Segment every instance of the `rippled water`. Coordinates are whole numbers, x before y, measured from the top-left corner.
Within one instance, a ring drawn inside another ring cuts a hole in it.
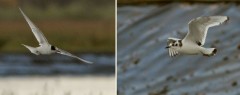
[[[53,55],[42,55],[38,56],[28,53],[30,54],[0,54],[0,76],[24,75],[107,75],[111,74],[110,75],[114,74],[115,70],[115,59],[113,54],[85,54],[77,55],[80,57],[91,61],[95,63],[91,65],[89,64],[85,64],[78,60],[73,58],[62,55],[57,55],[59,54]]]
[[[240,6],[233,4],[195,4],[191,5],[187,4],[175,3],[174,4],[162,5],[126,6],[118,7],[118,82],[118,94],[121,95],[236,95],[240,94],[240,88],[239,84],[240,80]],[[215,47],[219,50],[216,55],[212,57],[207,57],[200,55],[181,55],[173,58],[169,57],[168,52],[165,48],[167,39],[169,37],[175,37],[182,38],[187,33],[188,27],[188,22],[192,19],[201,16],[209,16],[212,15],[225,15],[230,17],[230,21],[223,25],[210,28],[207,37],[205,47]]]

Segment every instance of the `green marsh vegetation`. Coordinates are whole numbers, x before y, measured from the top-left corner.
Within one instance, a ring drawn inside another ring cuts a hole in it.
[[[38,43],[31,31],[27,23],[22,16],[18,9],[20,6],[25,13],[38,27],[44,34],[47,38],[50,43],[57,46],[69,51],[79,53],[113,53],[115,48],[115,21],[114,23],[115,15],[115,5],[114,0],[104,0],[100,2],[97,0],[50,0],[52,1],[44,0],[9,0],[8,2],[0,1],[0,36],[0,52],[5,53],[23,53],[30,52],[20,44],[26,44],[32,46],[38,46]]]

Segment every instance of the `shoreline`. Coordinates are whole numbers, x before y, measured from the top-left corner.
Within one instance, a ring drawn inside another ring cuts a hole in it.
[[[32,77],[13,77],[1,78],[0,76],[0,93],[4,95],[6,94],[13,95],[116,95],[115,90],[115,84],[116,86],[115,80],[115,76],[101,77],[103,76],[62,76],[56,77],[52,76],[48,77],[49,76],[41,77],[36,76]]]

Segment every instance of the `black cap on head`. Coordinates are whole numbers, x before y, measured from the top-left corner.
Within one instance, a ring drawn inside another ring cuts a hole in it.
[[[51,50],[56,50],[55,46],[51,46]]]

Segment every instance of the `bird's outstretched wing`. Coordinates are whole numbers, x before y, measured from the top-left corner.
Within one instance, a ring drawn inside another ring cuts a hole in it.
[[[200,46],[204,45],[208,29],[208,28],[219,25],[227,21],[228,19],[229,21],[229,17],[225,16],[206,16],[204,17],[199,17],[190,21],[189,24],[189,30],[187,34],[183,40],[190,40],[199,45]]]
[[[57,48],[58,52],[57,53],[68,56],[73,57],[79,59],[79,60],[84,62],[87,63],[92,64],[93,62],[88,61],[78,57],[68,52],[61,49]]]
[[[20,11],[27,22],[31,29],[34,35],[38,41],[39,43],[39,45],[48,44],[49,44],[47,40],[43,34],[34,24],[24,13],[19,7],[19,9]]]
[[[173,56],[179,55],[179,52],[173,48],[168,48],[169,56],[171,57],[175,57]],[[174,43],[179,40],[182,40],[177,38],[171,38],[171,37],[167,39],[167,46],[168,46],[173,43]]]
[[[178,51],[173,49],[174,48],[169,48],[169,56],[172,57],[179,55],[179,52]]]

